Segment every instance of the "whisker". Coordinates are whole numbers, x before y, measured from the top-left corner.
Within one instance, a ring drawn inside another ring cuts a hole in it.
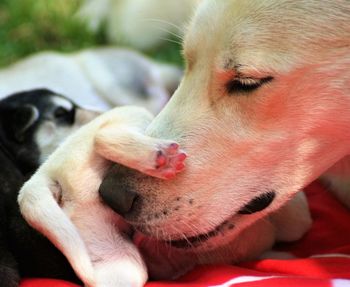
[[[187,226],[192,232],[197,234],[199,231],[197,227],[198,226],[196,226],[189,222],[183,222],[183,224]]]
[[[172,39],[161,37],[158,39],[162,40],[177,44],[178,45],[182,45],[182,42],[177,41]]]
[[[157,255],[160,255],[160,251],[159,244],[156,244],[156,251]],[[159,228],[156,228],[156,238],[158,242],[159,240]]]
[[[168,241],[170,240],[170,236],[162,229],[160,229],[160,232],[162,236],[162,240],[164,241]],[[171,248],[170,248],[169,244],[164,243],[163,241],[163,244],[165,244],[165,250],[167,254],[167,257],[169,257]]]
[[[139,21],[141,21],[158,22],[164,24],[166,24],[175,28],[179,31],[180,31],[184,30],[179,26],[175,24],[161,19],[151,18],[144,18]]]
[[[188,240],[187,236],[183,233],[182,232],[181,236],[188,244],[192,249],[194,247],[192,243]]]
[[[174,32],[169,29],[168,29],[164,27],[157,26],[155,27],[154,28],[167,33],[170,34],[176,38],[182,41],[183,41],[183,38],[182,33],[180,34]],[[165,23],[170,25],[172,23],[166,23],[165,21]],[[141,19],[140,21],[142,21]],[[145,21],[144,19],[143,21]],[[159,20],[158,22],[160,22]]]
[[[176,33],[166,29],[165,28],[157,27],[157,29],[158,29],[165,32],[170,34],[180,40],[183,41],[183,36],[180,35]]]
[[[171,251],[172,248],[170,244],[166,244],[167,253],[168,257],[170,257]],[[167,235],[167,241],[170,242],[171,240],[171,236],[169,235]]]

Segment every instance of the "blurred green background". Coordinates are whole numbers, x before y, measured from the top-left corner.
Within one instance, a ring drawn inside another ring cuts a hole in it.
[[[85,23],[77,20],[74,16],[82,0],[0,0],[0,66],[4,66],[32,53],[47,50],[53,50],[67,52],[74,51],[89,47],[93,47],[107,45],[106,38],[102,30],[96,33],[90,32],[86,27]],[[170,40],[160,47],[146,52],[150,56],[158,60],[182,65],[181,50],[180,45],[173,42]]]

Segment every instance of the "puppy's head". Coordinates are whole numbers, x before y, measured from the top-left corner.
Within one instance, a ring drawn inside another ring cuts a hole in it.
[[[39,89],[18,93],[8,96],[0,101],[0,120],[1,144],[8,154],[17,164],[24,173],[33,172],[54,150],[68,135],[97,115],[97,113],[81,109],[70,100],[49,90],[43,89]]]
[[[106,179],[116,177],[115,197],[132,195],[133,203],[123,216],[145,232],[172,241],[173,245],[180,247],[209,248],[212,241],[222,242],[232,239],[244,228],[259,218],[281,206],[295,193],[331,166],[349,152],[350,108],[350,80],[349,67],[350,27],[349,23],[350,7],[348,0],[333,1],[245,0],[212,1],[204,0],[190,25],[185,39],[184,50],[187,67],[182,83],[168,104],[151,124],[147,131],[150,136],[177,140],[188,155],[186,170],[171,181],[156,180],[131,172],[113,170]]]

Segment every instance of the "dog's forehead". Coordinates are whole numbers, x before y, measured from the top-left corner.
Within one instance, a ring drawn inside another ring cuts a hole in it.
[[[233,69],[237,67],[252,67],[255,69],[265,65],[265,63],[273,62],[274,59],[267,60],[270,57],[281,58],[283,57],[276,57],[279,53],[283,54],[285,62],[287,58],[285,54],[291,51],[289,43],[281,43],[275,40],[275,36],[282,37],[280,30],[274,32],[276,25],[271,23],[271,19],[277,19],[276,11],[273,12],[266,2],[270,1],[259,1],[249,0],[241,1],[237,0],[219,1],[205,0],[199,7],[190,25],[185,39],[184,48],[184,53],[188,59],[208,59],[215,60],[210,64],[215,64],[221,68],[226,69]],[[262,67],[263,70],[269,67]],[[289,37],[289,35],[284,35],[284,37]],[[261,3],[265,2],[265,6]]]
[[[283,13],[283,11],[279,11],[271,8],[266,2],[270,1],[243,0],[245,1],[236,0],[220,1],[204,0],[198,8],[189,27],[189,33],[187,34],[186,41],[191,43],[191,45],[199,39],[203,41],[222,45],[223,43],[239,45],[237,40],[246,41],[250,38],[254,38],[255,34],[263,32],[275,26],[274,20],[278,19],[278,13]],[[260,39],[254,39],[254,44],[255,42]]]
[[[349,31],[349,25],[347,25],[350,17],[350,4],[348,0],[331,1],[327,0],[322,1],[322,5],[318,0],[311,0],[307,1],[301,0],[231,0],[222,1],[207,0],[203,0],[199,6],[194,16],[191,27],[203,31],[204,35],[212,30],[218,28],[222,29],[224,25],[234,31],[240,30],[243,24],[252,27],[258,25],[260,30],[286,27],[286,30],[279,31],[280,34],[287,33],[298,33],[301,37],[300,32],[309,34],[317,32],[330,33],[331,31],[339,36],[345,37],[344,33]],[[324,23],[331,20],[339,25]],[[298,30],[303,27],[304,31]],[[321,27],[325,31],[320,31]]]
[[[224,1],[204,0],[199,7],[189,27],[184,44],[184,52],[187,58],[198,60],[204,58],[211,59],[215,58],[218,64],[222,67],[228,66],[228,61],[231,66],[250,66],[254,69],[287,71],[295,65],[313,61],[327,53],[333,48],[349,45],[350,31],[350,25],[346,24],[350,19],[350,5],[348,1],[340,0],[336,4],[332,1],[323,1],[321,6],[318,1],[284,0],[277,1],[267,0],[230,0]],[[332,21],[333,25],[328,25],[329,21]]]

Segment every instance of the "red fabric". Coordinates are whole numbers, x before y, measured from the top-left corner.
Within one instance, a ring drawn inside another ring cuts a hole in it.
[[[296,287],[300,286],[315,287],[327,287],[350,286],[350,212],[330,194],[323,187],[320,183],[316,182],[307,187],[306,191],[314,223],[308,234],[300,241],[290,244],[284,244],[277,246],[279,250],[293,253],[299,259],[285,260],[277,260],[267,259],[245,263],[238,266],[200,266],[185,276],[173,282],[149,282],[145,287],[211,287],[218,286],[257,287]],[[31,279],[22,280],[20,287],[77,287],[73,284],[55,280]]]

